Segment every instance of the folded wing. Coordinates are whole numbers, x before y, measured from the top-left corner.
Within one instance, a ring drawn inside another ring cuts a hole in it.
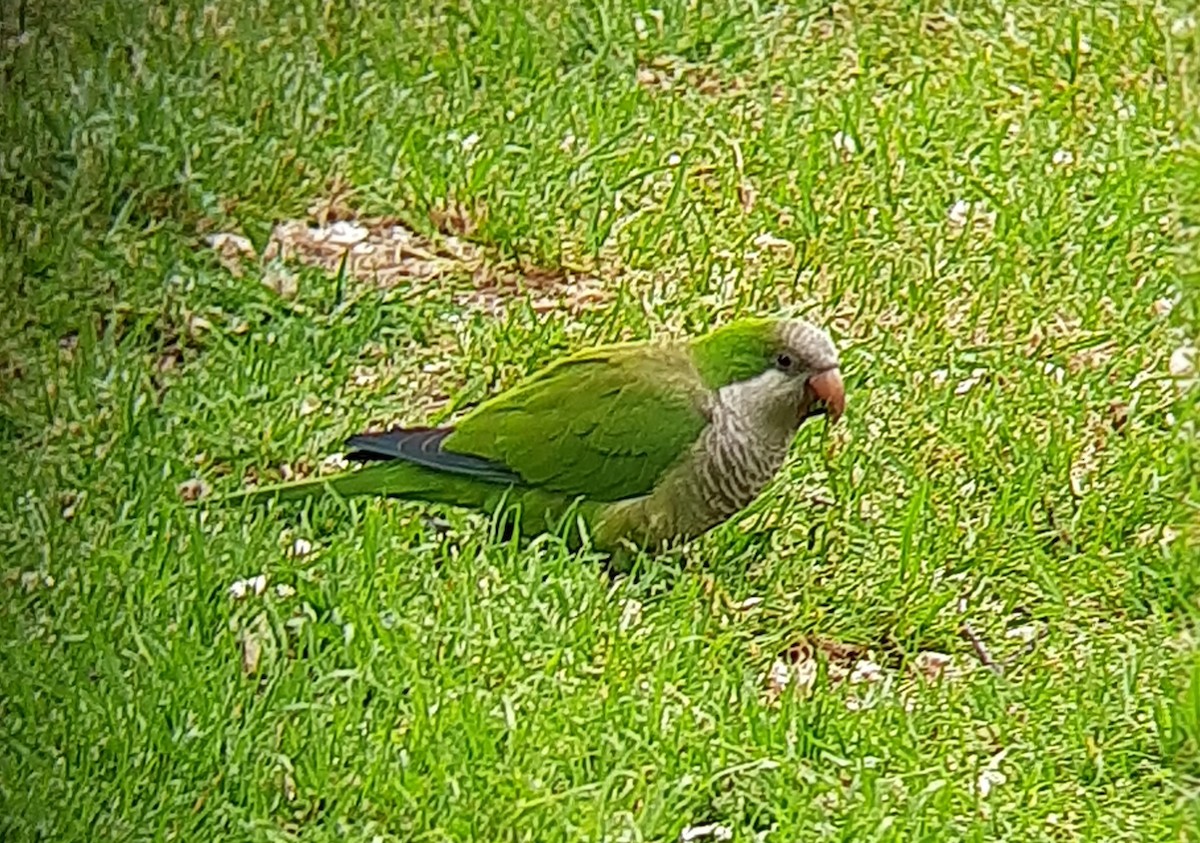
[[[436,444],[441,451],[483,460],[492,470],[514,474],[521,484],[599,501],[612,501],[648,494],[666,471],[687,453],[708,423],[706,405],[710,395],[685,350],[650,346],[614,346],[594,350],[555,363],[475,410]]]

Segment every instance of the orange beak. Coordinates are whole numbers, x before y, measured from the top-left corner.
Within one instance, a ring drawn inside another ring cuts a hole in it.
[[[823,406],[829,418],[830,423],[835,423],[843,415],[845,407],[844,385],[838,369],[834,368],[821,372],[810,377],[805,386],[811,402]]]

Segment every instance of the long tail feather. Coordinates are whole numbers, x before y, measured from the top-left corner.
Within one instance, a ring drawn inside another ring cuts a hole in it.
[[[353,450],[346,458],[353,461],[402,460],[434,470],[501,484],[519,483],[521,478],[501,464],[479,457],[447,450],[442,447],[443,441],[453,432],[453,428],[397,428],[381,433],[360,434],[350,438],[346,445]]]
[[[330,493],[343,496],[349,496],[365,494],[405,496],[411,495],[419,496],[419,486],[410,478],[405,483],[395,482],[406,478],[398,476],[401,472],[383,470],[392,466],[381,465],[334,475],[268,485],[233,493],[218,500],[223,503],[235,504],[245,502],[253,504],[265,503],[270,500],[291,501]]]
[[[486,506],[489,501],[498,500],[512,484],[428,468],[405,460],[395,459],[335,475],[266,486],[235,493],[221,499],[221,503],[264,503],[271,500],[290,501],[332,493],[340,496],[373,495],[439,502],[471,507]]]
[[[505,489],[520,484],[520,478],[500,464],[475,456],[448,451],[442,448],[442,442],[453,430],[418,428],[414,429],[396,429],[382,433],[355,435],[348,440],[348,447],[354,450],[347,456],[350,461],[368,463],[365,467],[336,475],[278,484],[238,492],[221,499],[223,503],[262,503],[273,499],[283,501],[301,499],[327,493],[348,496],[364,494],[419,499],[469,506],[480,506],[502,495]]]
[[[425,466],[399,457],[367,464],[361,468],[334,475],[254,488],[209,500],[214,503],[232,505],[268,503],[272,500],[293,501],[328,494],[346,496],[366,495],[417,500],[492,511],[503,504],[521,507],[521,530],[531,535],[548,529],[555,530],[563,515],[577,507],[577,512],[590,520],[595,517],[599,504],[578,502],[558,494],[528,488],[518,484],[499,482],[492,476],[481,477]]]

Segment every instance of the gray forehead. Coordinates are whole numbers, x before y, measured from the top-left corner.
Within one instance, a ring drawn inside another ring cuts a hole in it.
[[[828,334],[823,330],[805,320],[787,320],[782,327],[782,338],[785,345],[796,353],[803,361],[807,368],[822,369],[836,366],[840,363],[837,350]]]

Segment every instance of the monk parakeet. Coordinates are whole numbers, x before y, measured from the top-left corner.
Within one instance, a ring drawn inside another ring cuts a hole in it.
[[[342,474],[252,490],[238,497],[290,499],[330,490],[343,495],[371,494],[444,503],[492,511],[502,505],[517,506],[520,530],[528,536],[553,529],[572,510],[586,521],[595,547],[612,551],[627,543],[648,548],[699,535],[746,507],[777,472],[799,427],[807,418],[824,413],[834,422],[843,414],[845,399],[838,354],[827,333],[799,319],[754,318],[736,321],[692,341],[673,343],[634,342],[597,347],[558,360],[474,409],[453,427],[396,429],[350,437],[348,459],[368,465]]]

